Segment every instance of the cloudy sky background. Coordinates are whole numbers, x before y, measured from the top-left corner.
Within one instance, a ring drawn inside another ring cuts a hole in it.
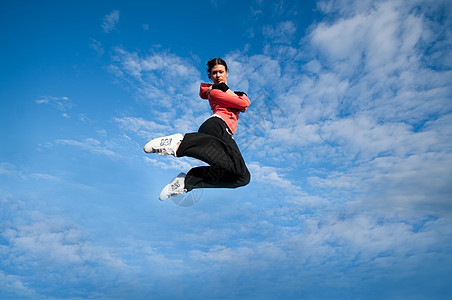
[[[448,0],[372,1],[210,1],[151,3],[110,1],[57,3],[22,1],[0,4],[0,106],[1,138],[0,167],[0,298],[257,299],[446,299],[451,295],[452,257],[452,59],[452,5]],[[196,160],[144,154],[142,147],[149,139],[162,135],[195,131],[210,114],[209,105],[198,97],[199,82],[206,81],[205,64],[212,57],[223,57],[230,66],[229,87],[247,92],[253,104],[241,117],[235,138],[251,171],[252,181],[247,187],[231,190],[200,190],[185,199],[197,201],[196,205],[182,207],[169,200],[161,203],[157,198],[162,188],[177,174],[199,164]]]

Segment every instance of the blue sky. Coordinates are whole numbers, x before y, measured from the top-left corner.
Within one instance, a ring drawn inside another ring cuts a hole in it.
[[[3,1],[0,5],[0,134],[0,299],[51,299],[447,299],[452,292],[450,281],[452,274],[452,69],[452,6],[448,0],[372,1],[353,0],[333,1],[218,1]],[[248,186],[237,189],[200,190],[183,199],[198,202],[186,208],[157,198],[162,188],[177,174],[200,164],[197,160],[144,154],[142,147],[150,139],[162,135],[195,131],[210,114],[208,103],[198,97],[199,82],[206,81],[205,64],[212,57],[222,57],[229,63],[229,85],[235,90],[246,90],[253,104],[241,117],[235,138],[251,171],[252,181]]]

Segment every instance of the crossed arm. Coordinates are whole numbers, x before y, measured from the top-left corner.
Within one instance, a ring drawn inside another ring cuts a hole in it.
[[[210,100],[220,105],[231,108],[238,109],[244,112],[249,105],[250,105],[250,101],[247,96],[244,92],[235,92],[229,89],[227,85],[223,83],[213,85],[202,83],[200,90],[200,94],[201,98]]]

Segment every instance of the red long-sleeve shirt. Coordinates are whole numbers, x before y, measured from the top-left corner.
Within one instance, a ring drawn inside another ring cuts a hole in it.
[[[244,113],[250,104],[250,101],[246,95],[246,94],[241,95],[241,96],[229,94],[218,89],[212,89],[207,96],[206,90],[213,84],[205,83],[201,83],[200,90],[199,94],[202,99],[208,99],[212,110],[214,114],[220,116],[226,123],[230,129],[233,134],[235,133],[237,126],[240,111]]]

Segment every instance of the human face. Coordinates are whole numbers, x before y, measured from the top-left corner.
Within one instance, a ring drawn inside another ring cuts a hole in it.
[[[223,83],[227,84],[227,80],[228,74],[224,65],[216,64],[211,70],[211,77],[212,81],[216,84],[223,82]]]

